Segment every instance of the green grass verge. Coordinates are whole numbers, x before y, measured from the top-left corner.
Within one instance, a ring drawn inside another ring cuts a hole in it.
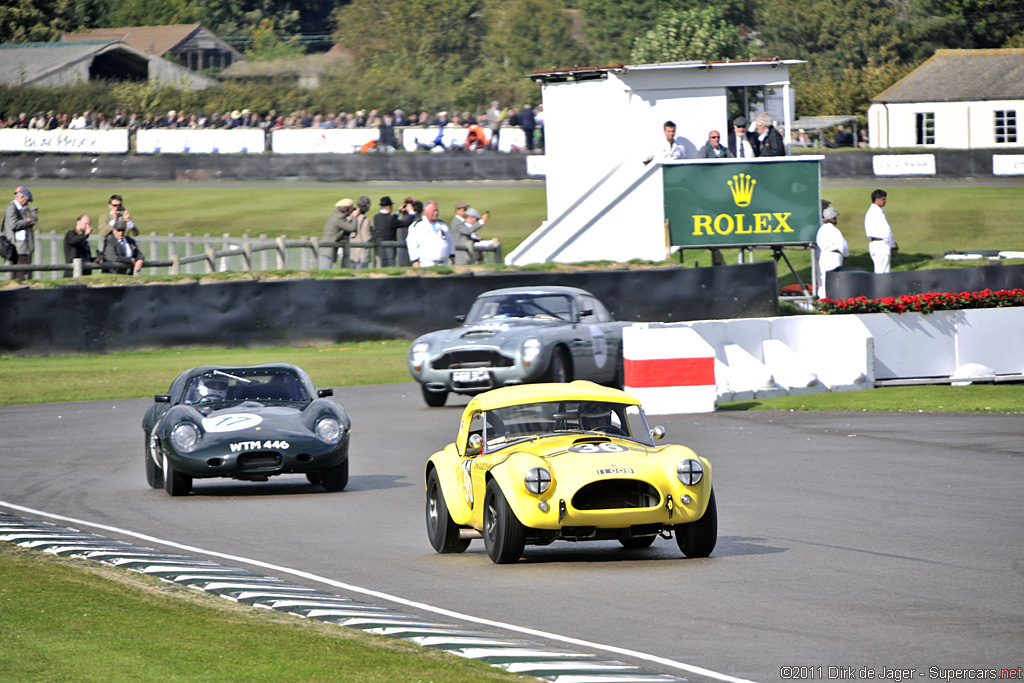
[[[488,665],[394,639],[242,605],[123,570],[84,561],[53,558],[4,543],[0,545],[0,678],[6,681],[32,682],[71,681],[78,683],[125,681],[200,682],[204,683],[329,681],[333,683],[462,682],[525,680]]]
[[[934,385],[889,387],[878,388],[868,391],[842,392],[781,397],[777,398],[719,404],[718,410],[727,411],[770,410],[809,411],[873,411],[896,412],[971,412],[1016,413],[1024,412],[1024,385],[994,384],[974,384],[967,386]]]

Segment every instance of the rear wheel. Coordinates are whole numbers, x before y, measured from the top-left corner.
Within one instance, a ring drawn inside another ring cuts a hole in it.
[[[513,512],[496,480],[491,479],[486,488],[483,515],[485,546],[488,554],[494,563],[499,564],[515,563],[519,560],[525,547],[525,528]]]
[[[709,556],[715,547],[717,539],[717,507],[713,489],[710,495],[707,509],[702,517],[697,521],[675,526],[675,534],[678,547],[686,557],[692,558]]]
[[[169,463],[167,456],[163,455],[162,466],[165,491],[172,497],[185,496],[191,492],[193,481],[192,477],[186,474],[173,470]]]
[[[349,477],[349,462],[347,457],[343,462],[338,465],[320,471],[318,476],[319,482],[327,492],[338,492],[344,490],[347,485]]]
[[[164,488],[163,472],[153,459],[152,448],[152,443],[150,438],[147,434],[145,441],[145,448],[144,452],[146,477],[148,485],[153,489]]]
[[[550,363],[544,377],[544,382],[555,383],[565,383],[569,381],[568,363],[565,357],[565,353],[561,348],[556,348],[552,355]]]
[[[470,539],[460,539],[459,527],[452,520],[445,501],[436,470],[432,470],[427,480],[426,503],[426,522],[428,537],[435,551],[442,554],[464,552],[470,544]]]
[[[655,539],[655,536],[644,536],[640,537],[620,538],[619,541],[624,548],[631,549],[644,549],[650,547],[653,543]]]
[[[432,391],[425,385],[421,385],[422,392],[425,403],[430,407],[441,407],[445,405],[449,391],[444,390],[440,391]]]

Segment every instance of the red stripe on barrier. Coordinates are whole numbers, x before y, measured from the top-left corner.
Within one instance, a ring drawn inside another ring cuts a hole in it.
[[[624,359],[625,386],[635,388],[715,385],[714,357],[694,358],[636,360]]]

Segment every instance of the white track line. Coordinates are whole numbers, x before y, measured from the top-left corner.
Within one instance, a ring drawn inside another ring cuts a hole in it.
[[[299,577],[348,591],[374,597],[378,599],[461,620],[582,647],[647,661],[727,683],[754,683],[749,680],[731,676],[700,667],[637,651],[598,643],[469,615],[330,579],[303,571],[242,557],[202,549],[119,528],[37,510],[6,502],[0,500],[0,506],[30,514],[119,534],[190,552],[251,565]]]

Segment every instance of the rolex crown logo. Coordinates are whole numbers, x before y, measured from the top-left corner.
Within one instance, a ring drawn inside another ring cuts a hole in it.
[[[734,176],[728,183],[736,205],[740,207],[747,207],[751,202],[754,187],[757,181],[748,174],[741,173]]]

